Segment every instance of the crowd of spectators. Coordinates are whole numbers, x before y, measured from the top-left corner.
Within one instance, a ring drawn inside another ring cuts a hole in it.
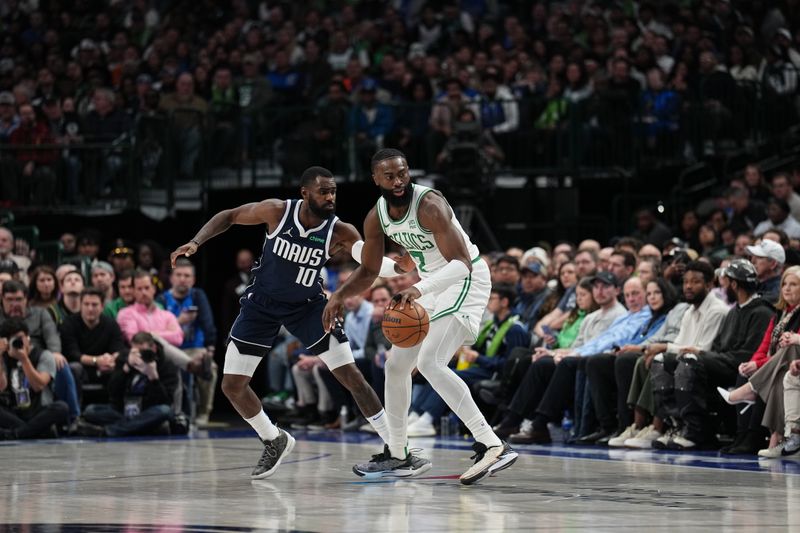
[[[448,174],[482,171],[478,177],[502,165],[515,168],[560,164],[567,145],[571,164],[589,157],[597,164],[628,164],[634,152],[695,159],[780,131],[797,122],[800,12],[794,2],[710,0],[688,2],[608,1],[525,2],[440,0],[401,2],[317,2],[310,8],[304,3],[274,1],[188,2],[184,0],[88,1],[13,0],[0,5],[0,161],[4,174],[2,198],[19,202],[73,201],[124,192],[130,172],[145,186],[165,176],[194,177],[199,166],[230,165],[260,155],[276,161],[288,176],[314,163],[357,176],[366,176],[365,159],[384,144],[405,150],[413,167]],[[28,149],[28,145],[55,145],[60,149]]]

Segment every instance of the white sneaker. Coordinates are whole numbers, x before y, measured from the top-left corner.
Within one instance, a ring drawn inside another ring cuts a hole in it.
[[[784,439],[781,443],[771,448],[761,450],[757,453],[759,457],[768,458],[779,458],[785,456],[792,455],[800,451],[800,434],[792,433],[789,437]]]
[[[413,411],[408,415],[408,420],[407,422],[409,426],[416,422],[420,417],[420,415]]]
[[[432,423],[427,423],[420,418],[413,423],[408,426],[407,433],[407,437],[411,438],[414,437],[427,437],[436,436],[437,433],[435,428]]]
[[[509,467],[517,460],[518,453],[512,450],[507,443],[503,442],[498,446],[494,446],[487,448],[483,443],[477,442],[472,445],[475,453],[471,458],[476,462],[463,474],[459,478],[462,484],[469,485],[475,483],[484,477]]]
[[[632,438],[636,436],[639,432],[634,423],[628,427],[618,436],[613,438],[608,441],[608,447],[625,447],[625,441]]]
[[[628,439],[624,442],[624,446],[629,448],[644,449],[648,449],[652,448],[652,442],[664,436],[654,428],[652,424],[640,430],[634,437]]]

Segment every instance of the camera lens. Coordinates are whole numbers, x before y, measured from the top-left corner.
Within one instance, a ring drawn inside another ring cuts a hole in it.
[[[24,340],[20,337],[15,337],[11,342],[11,346],[16,349],[23,349],[24,345]]]

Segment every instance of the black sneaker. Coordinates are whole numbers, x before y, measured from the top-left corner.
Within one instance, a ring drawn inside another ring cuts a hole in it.
[[[502,442],[500,446],[494,446],[487,448],[483,443],[475,442],[472,447],[475,453],[471,458],[476,462],[460,477],[461,484],[472,485],[486,476],[510,467],[518,457],[518,453],[512,450],[506,442]]]
[[[388,477],[415,477],[429,470],[432,466],[430,461],[421,457],[408,453],[405,459],[400,459],[392,457],[388,445],[385,445],[383,452],[372,456],[372,458],[369,462],[355,465],[352,470],[356,475],[369,479],[378,479]]]
[[[264,450],[260,459],[251,474],[251,479],[263,479],[272,475],[277,469],[283,458],[293,450],[295,443],[295,439],[284,430],[279,428],[279,435],[274,439],[270,441],[263,441],[264,445]]]

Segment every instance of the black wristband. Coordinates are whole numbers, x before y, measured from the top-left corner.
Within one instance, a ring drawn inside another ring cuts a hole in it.
[[[199,247],[200,245],[200,244],[197,240],[193,239],[192,240],[191,238],[190,243],[194,243],[195,245]]]

